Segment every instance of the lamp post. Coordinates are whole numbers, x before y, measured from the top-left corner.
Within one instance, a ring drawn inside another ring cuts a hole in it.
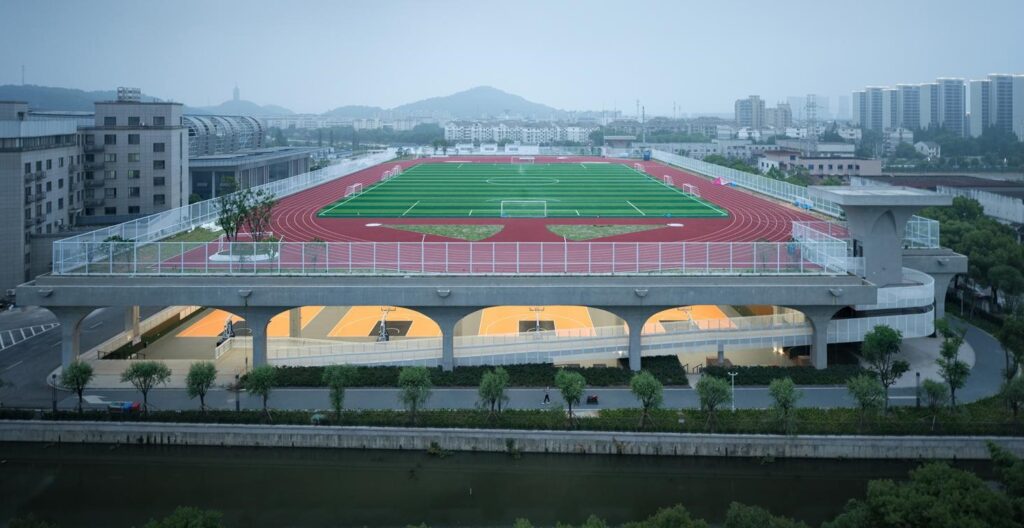
[[[240,392],[241,388],[239,383],[239,376],[236,372],[235,377],[235,383],[234,387],[235,397],[235,408],[236,412],[240,411]]]
[[[731,411],[734,412],[736,411],[735,396],[735,378],[738,373],[734,371],[728,373],[731,379]]]
[[[54,372],[51,376],[52,398],[52,411],[55,415],[57,412],[57,395],[56,380],[57,376]]]

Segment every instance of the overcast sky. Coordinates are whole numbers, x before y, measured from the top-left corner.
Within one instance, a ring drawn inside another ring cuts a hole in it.
[[[976,78],[992,72],[1024,73],[1024,0],[859,0],[852,2],[812,0],[739,1],[642,1],[563,2],[517,0],[513,2],[453,1],[228,1],[0,0],[0,85],[21,83],[21,65],[26,65],[26,83],[93,90],[135,85],[149,94],[201,107],[228,100],[236,81],[245,100],[282,105],[300,112],[320,112],[349,103],[388,107],[487,84],[554,107],[566,109],[619,109],[631,114],[638,97],[651,114],[670,114],[675,101],[681,112],[731,112],[735,98],[760,93],[769,103],[810,92],[836,96],[867,85],[930,81],[939,76]]]

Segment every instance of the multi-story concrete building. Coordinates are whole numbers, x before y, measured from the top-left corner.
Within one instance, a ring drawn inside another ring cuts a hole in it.
[[[765,125],[781,130],[785,129],[793,125],[793,115],[790,104],[779,102],[776,107],[765,109]]]
[[[0,102],[0,202],[0,244],[4,249],[0,254],[0,286],[4,291],[31,279],[31,236],[64,231],[71,223],[75,211],[81,209],[81,184],[78,180],[81,162],[76,123],[69,119],[35,119],[29,115],[27,102]]]
[[[896,88],[898,95],[898,113],[896,122],[896,126],[913,130],[920,127],[921,117],[921,85],[899,84]]]
[[[567,141],[571,142],[582,143],[589,141],[589,136],[598,128],[583,126],[531,126],[523,124],[509,123],[486,124],[478,122],[451,122],[445,125],[445,140],[456,142],[518,142],[526,144],[537,144]]]
[[[765,105],[763,100],[757,95],[752,95],[745,99],[741,99],[736,101],[734,106],[735,110],[735,119],[739,127],[748,127],[757,130],[763,128],[765,121]]]
[[[112,102],[96,102],[95,126],[81,129],[85,188],[83,223],[108,223],[121,217],[151,214],[187,204],[190,186],[188,182],[188,146],[187,131],[183,123],[182,104],[167,102],[141,102],[129,95]]]
[[[924,129],[935,126],[941,126],[961,135],[966,132],[966,93],[963,79],[953,78],[939,78],[936,83],[914,84],[899,84],[895,88],[881,87],[869,87],[852,93],[852,123],[864,129],[882,131],[899,128],[911,130]]]
[[[966,86],[963,78],[941,78],[937,80],[939,86],[938,101],[938,125],[958,135],[964,136],[968,132],[965,125],[966,115]]]

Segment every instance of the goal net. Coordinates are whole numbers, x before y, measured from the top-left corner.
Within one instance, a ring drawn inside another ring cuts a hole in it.
[[[381,180],[386,181],[397,176],[402,173],[401,166],[397,165],[387,170],[383,174]]]
[[[363,183],[357,183],[347,186],[345,193],[345,197],[350,197],[357,196],[363,192]]]
[[[700,193],[697,187],[691,184],[682,184],[682,190],[686,193],[695,197],[700,197]]]
[[[646,172],[643,164],[639,163],[634,163],[633,168],[637,171],[642,173]]]
[[[504,218],[543,218],[547,217],[547,202],[542,200],[501,200],[500,216]]]
[[[666,186],[670,187],[674,187],[674,182],[672,176],[668,175],[664,175],[663,178],[663,182]]]
[[[531,156],[516,156],[512,157],[512,164],[535,164],[535,157]]]

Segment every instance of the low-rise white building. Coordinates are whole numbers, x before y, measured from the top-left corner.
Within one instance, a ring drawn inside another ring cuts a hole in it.
[[[584,143],[590,140],[590,135],[598,128],[583,126],[539,125],[507,123],[486,124],[478,122],[450,122],[445,127],[445,140],[450,141],[495,142],[519,142],[529,144],[536,144],[560,142],[569,142]]]
[[[939,158],[941,155],[941,146],[935,142],[929,141],[920,141],[914,144],[914,147],[917,152],[929,158]]]
[[[764,174],[774,168],[784,172],[795,169],[805,169],[811,176],[825,177],[829,176],[846,177],[881,174],[881,159],[871,159],[839,157],[803,157],[799,151],[789,150],[766,151],[758,160],[758,170]]]

